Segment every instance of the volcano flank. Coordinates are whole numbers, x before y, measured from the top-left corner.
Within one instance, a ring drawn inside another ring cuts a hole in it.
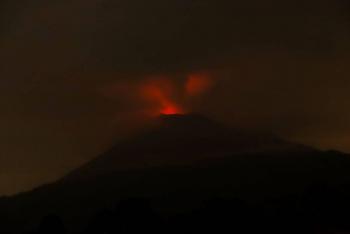
[[[134,137],[118,143],[107,152],[73,173],[71,176],[95,176],[99,174],[104,174],[116,171],[123,171],[133,169],[148,168],[164,166],[173,166],[188,165],[200,163],[205,163],[230,157],[234,154],[265,152],[303,151],[312,149],[305,146],[290,143],[276,137],[251,133],[247,133],[242,130],[231,128],[202,116],[194,114],[185,115],[179,114],[172,115],[161,115],[153,121],[150,127]]]
[[[332,185],[350,182],[350,157],[339,152],[324,152],[302,145],[291,143],[277,137],[247,132],[229,127],[199,115],[161,115],[152,122],[149,127],[133,137],[117,143],[109,150],[88,163],[73,171],[63,178],[56,182],[19,195],[0,199],[0,215],[9,217],[9,221],[4,226],[6,230],[27,229],[36,225],[41,218],[50,213],[61,215],[72,230],[81,230],[89,219],[97,212],[113,206],[120,200],[137,197],[150,199],[155,208],[165,213],[173,213],[194,209],[202,202],[213,197],[238,198],[251,203],[279,197],[301,194],[316,181]]]

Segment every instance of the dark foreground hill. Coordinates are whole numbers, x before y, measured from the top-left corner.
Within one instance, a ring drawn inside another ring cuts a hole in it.
[[[54,214],[61,218],[69,231],[79,232],[84,230],[88,233],[121,233],[112,224],[116,222],[131,223],[130,227],[143,223],[151,224],[153,220],[158,228],[166,228],[162,232],[170,233],[176,229],[178,233],[186,232],[180,228],[207,229],[210,222],[213,229],[229,225],[246,224],[245,228],[240,227],[239,231],[260,224],[261,230],[264,226],[280,227],[277,223],[301,228],[306,234],[308,230],[347,230],[347,220],[350,216],[345,212],[350,206],[348,200],[350,180],[350,156],[334,151],[324,152],[300,145],[290,143],[274,137],[246,133],[226,127],[199,116],[162,116],[151,129],[133,138],[119,143],[110,150],[55,183],[38,188],[32,191],[7,198],[0,199],[0,233],[17,233],[24,230],[34,230],[44,216]],[[289,233],[277,228],[276,232]],[[294,233],[302,231],[290,228]],[[103,231],[108,225],[109,231]]]

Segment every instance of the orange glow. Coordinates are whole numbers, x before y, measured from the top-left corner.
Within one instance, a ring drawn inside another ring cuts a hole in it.
[[[183,113],[178,107],[174,106],[168,106],[164,108],[160,111],[162,113],[160,114],[167,115],[172,115],[179,114],[183,114]]]
[[[208,75],[204,73],[199,73],[197,74],[193,74],[188,76],[185,88],[188,95],[193,96],[201,95],[202,94],[208,90],[210,89],[213,84],[212,80],[209,75]]]
[[[179,104],[175,102],[174,97],[174,86],[170,79],[163,78],[161,79],[153,79],[142,85],[141,90],[142,95],[148,103],[149,102],[152,106],[151,115],[157,115],[162,114],[166,115],[179,114],[183,114],[184,112],[183,108]]]

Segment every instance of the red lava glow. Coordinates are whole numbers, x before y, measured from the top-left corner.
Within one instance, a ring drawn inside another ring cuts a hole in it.
[[[164,108],[161,111],[160,110],[161,114],[166,115],[170,115],[183,114],[183,111],[178,108],[179,107],[173,106],[168,106]]]
[[[156,115],[162,114],[165,115],[184,114],[183,108],[175,101],[174,97],[174,86],[170,80],[171,79],[162,78],[164,79],[154,79],[149,81],[141,86],[141,91],[142,95],[148,102],[152,103],[152,109],[149,114]]]
[[[198,72],[183,76],[185,77],[184,83],[179,83],[182,81],[174,76],[161,76],[149,77],[140,82],[135,83],[134,85],[130,85],[131,88],[125,87],[120,87],[119,93],[126,89],[124,92],[134,93],[136,87],[138,90],[136,100],[141,101],[140,112],[150,117],[161,115],[169,115],[186,114],[188,109],[192,108],[196,99],[192,97],[199,97],[212,88],[214,81],[208,72]]]
[[[204,73],[199,73],[197,74],[192,74],[188,76],[187,81],[185,86],[186,92],[188,95],[193,96],[197,96],[202,94],[208,90],[210,89],[213,84],[212,80],[209,75],[208,75]]]

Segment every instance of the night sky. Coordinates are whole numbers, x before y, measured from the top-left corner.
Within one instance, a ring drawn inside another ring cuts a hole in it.
[[[0,111],[0,194],[15,193],[56,179],[107,149],[117,140],[136,130],[157,108],[156,98],[145,98],[144,87],[156,87],[183,111],[201,113],[233,126],[271,133],[295,141],[326,149],[334,149],[350,152],[350,65],[350,3],[346,0],[253,0],[249,1],[215,0],[56,0],[49,1],[2,0],[0,4]],[[190,92],[188,86],[191,77],[197,77],[208,82]]]

